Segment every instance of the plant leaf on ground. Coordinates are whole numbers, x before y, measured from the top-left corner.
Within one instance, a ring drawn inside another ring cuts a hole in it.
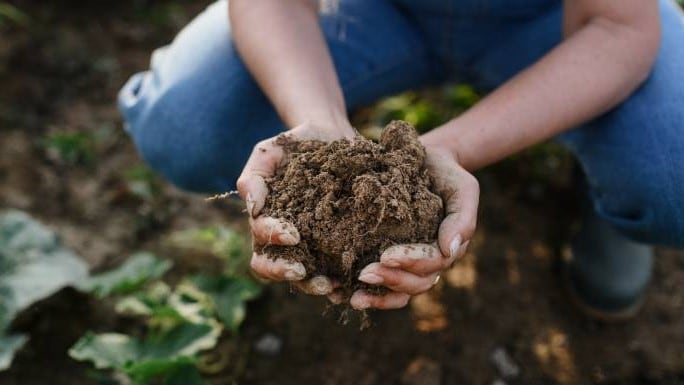
[[[200,275],[192,278],[192,282],[201,290],[207,293],[213,300],[217,315],[226,327],[235,333],[244,320],[246,312],[246,302],[255,298],[261,293],[261,288],[256,282],[246,279],[223,276],[208,276]]]
[[[5,334],[15,316],[35,302],[51,295],[66,286],[76,284],[87,276],[87,266],[79,257],[61,245],[56,234],[24,213],[17,211],[8,211],[0,214],[0,343],[0,371],[9,367],[14,352],[26,342],[26,336],[14,335],[6,336]]]
[[[200,324],[184,323],[167,330],[158,330],[142,340],[121,334],[107,333],[98,335],[90,333],[81,338],[69,351],[70,356],[76,360],[93,362],[97,369],[117,369],[123,371],[137,384],[148,384],[151,380],[161,376],[164,383],[182,383],[183,378],[189,384],[203,384],[201,377],[194,365],[193,355],[214,346],[216,337],[212,335],[212,328],[208,325]],[[198,341],[207,341],[199,344]]]
[[[56,132],[48,135],[42,140],[42,144],[48,155],[52,160],[70,165],[80,164],[91,165],[95,159],[95,139],[91,133],[77,132]]]
[[[26,342],[28,338],[23,335],[16,335],[6,336],[0,335],[0,370],[7,369],[11,364],[14,355]]]
[[[128,169],[123,172],[122,178],[131,194],[145,201],[152,200],[160,194],[161,190],[160,182],[156,174],[144,164],[139,164]]]
[[[159,278],[171,268],[171,262],[167,260],[161,259],[149,253],[144,252],[140,252],[133,255],[128,259],[119,267],[111,271],[96,275],[90,277],[78,285],[79,289],[91,293],[100,298],[115,294],[125,294],[130,293],[139,289],[152,279]]]

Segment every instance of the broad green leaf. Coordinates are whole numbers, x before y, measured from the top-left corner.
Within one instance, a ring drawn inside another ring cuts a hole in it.
[[[12,361],[14,354],[27,342],[27,337],[23,335],[16,335],[4,336],[0,335],[0,370],[8,369]]]
[[[213,320],[213,302],[209,296],[187,281],[183,281],[172,292],[164,282],[157,282],[145,291],[122,299],[116,306],[116,310],[121,313],[131,315],[146,316],[150,325],[154,327],[168,328],[183,323],[211,324]]]
[[[216,313],[225,326],[235,333],[245,318],[245,303],[257,297],[261,292],[261,287],[253,281],[240,278],[235,278],[224,276],[211,276],[200,275],[193,277],[192,282],[201,290],[205,292],[210,296],[214,303]]]
[[[69,351],[70,357],[80,361],[92,361],[94,365],[97,369],[122,368],[129,363],[135,361],[139,358],[140,354],[139,342],[126,335],[113,333],[95,334],[89,332],[80,339],[76,343]]]
[[[176,366],[171,372],[167,374],[164,381],[164,385],[204,385],[206,384],[196,366],[194,365],[185,364],[185,365]]]
[[[56,234],[24,213],[17,211],[8,211],[0,214],[0,337],[5,339],[0,347],[2,351],[0,370],[7,368],[10,364],[12,355],[25,340],[25,337],[1,337],[17,314],[35,302],[51,295],[66,286],[80,283],[87,275],[87,266],[79,257],[61,245]]]
[[[114,270],[93,276],[84,281],[78,286],[81,290],[92,293],[100,298],[116,294],[127,294],[139,289],[149,281],[160,277],[169,270],[172,264],[167,260],[160,259],[149,253],[141,252],[133,255],[122,265]]]
[[[218,337],[211,326],[206,324],[199,324],[185,323],[177,326],[167,331],[156,333],[151,333],[140,346],[140,358],[145,360],[154,359],[174,358],[184,356],[191,356],[201,351],[210,349],[216,345]]]
[[[202,378],[192,359],[186,357],[183,357],[172,360],[145,360],[126,369],[126,373],[132,378],[134,384],[139,385],[147,385],[156,379],[155,383],[159,383],[167,385],[202,385],[206,384]]]
[[[69,351],[69,355],[73,358],[80,361],[91,361],[97,369],[116,368],[126,371],[139,371],[141,366],[146,362],[157,367],[165,365],[172,365],[168,361],[174,362],[178,359],[184,357],[191,357],[201,351],[215,347],[218,337],[211,326],[204,324],[197,324],[185,323],[165,331],[152,331],[148,337],[141,341],[127,335],[112,333],[98,334],[88,333],[79,340]]]

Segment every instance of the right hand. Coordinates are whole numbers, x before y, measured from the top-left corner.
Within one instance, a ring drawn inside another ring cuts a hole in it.
[[[276,144],[276,136],[259,142],[254,148],[237,182],[237,187],[239,194],[246,203],[250,226],[253,238],[256,244],[271,244],[287,246],[296,245],[300,240],[300,236],[295,226],[291,223],[279,218],[269,217],[261,214],[269,190],[264,180],[273,176],[277,168],[282,164],[283,152],[282,148]],[[289,261],[282,259],[274,259],[265,254],[258,254],[254,252],[250,264],[254,273],[263,278],[275,281],[291,281],[301,290],[306,293],[316,295],[329,295],[338,285],[325,276],[316,276],[306,280],[307,273],[302,263]],[[358,134],[348,122],[339,125],[335,125],[333,129],[324,129],[309,123],[302,124],[283,134],[297,140],[312,140],[331,141],[344,138],[352,138]]]

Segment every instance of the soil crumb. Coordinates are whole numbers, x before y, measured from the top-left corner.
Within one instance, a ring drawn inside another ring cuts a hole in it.
[[[264,210],[266,215],[284,219],[294,224],[300,233],[301,242],[295,246],[256,245],[255,249],[273,257],[303,262],[309,276],[324,275],[341,283],[347,296],[358,287],[382,292],[382,288],[371,288],[357,279],[360,270],[370,263],[378,261],[383,250],[395,244],[430,243],[436,240],[439,225],[444,216],[442,199],[432,190],[432,181],[424,165],[426,153],[415,130],[410,124],[402,121],[393,121],[383,129],[379,143],[360,137],[329,142],[313,141],[293,141],[282,134],[276,142],[284,148],[285,160],[274,176],[267,181],[269,193]]]

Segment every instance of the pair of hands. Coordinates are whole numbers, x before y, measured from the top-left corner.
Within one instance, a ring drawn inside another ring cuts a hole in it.
[[[446,215],[439,229],[437,244],[394,245],[382,252],[380,262],[370,264],[361,271],[358,279],[364,283],[386,286],[390,291],[383,295],[373,295],[361,290],[355,292],[350,299],[350,305],[356,309],[378,308],[391,309],[404,307],[412,296],[425,292],[435,284],[441,271],[450,267],[453,263],[464,255],[476,226],[479,197],[479,186],[476,178],[460,166],[452,153],[448,149],[423,141],[426,151],[426,165],[432,177],[436,192],[441,196],[445,205]],[[265,179],[273,175],[283,158],[283,151],[275,142],[275,138],[270,138],[256,145],[237,182],[238,193],[245,200],[252,234],[256,243],[269,243],[286,246],[298,244],[300,237],[294,225],[281,219],[261,215],[268,191]],[[307,274],[302,263],[271,258],[267,255],[254,253],[250,265],[254,272],[263,278],[275,281],[291,281],[303,292],[315,295],[326,295],[333,303],[340,303],[342,299],[335,289],[339,285],[323,275],[304,280]],[[287,132],[294,140],[314,140],[331,141],[343,138],[352,138],[358,134],[348,125],[334,131],[322,129],[311,124],[302,124]]]

